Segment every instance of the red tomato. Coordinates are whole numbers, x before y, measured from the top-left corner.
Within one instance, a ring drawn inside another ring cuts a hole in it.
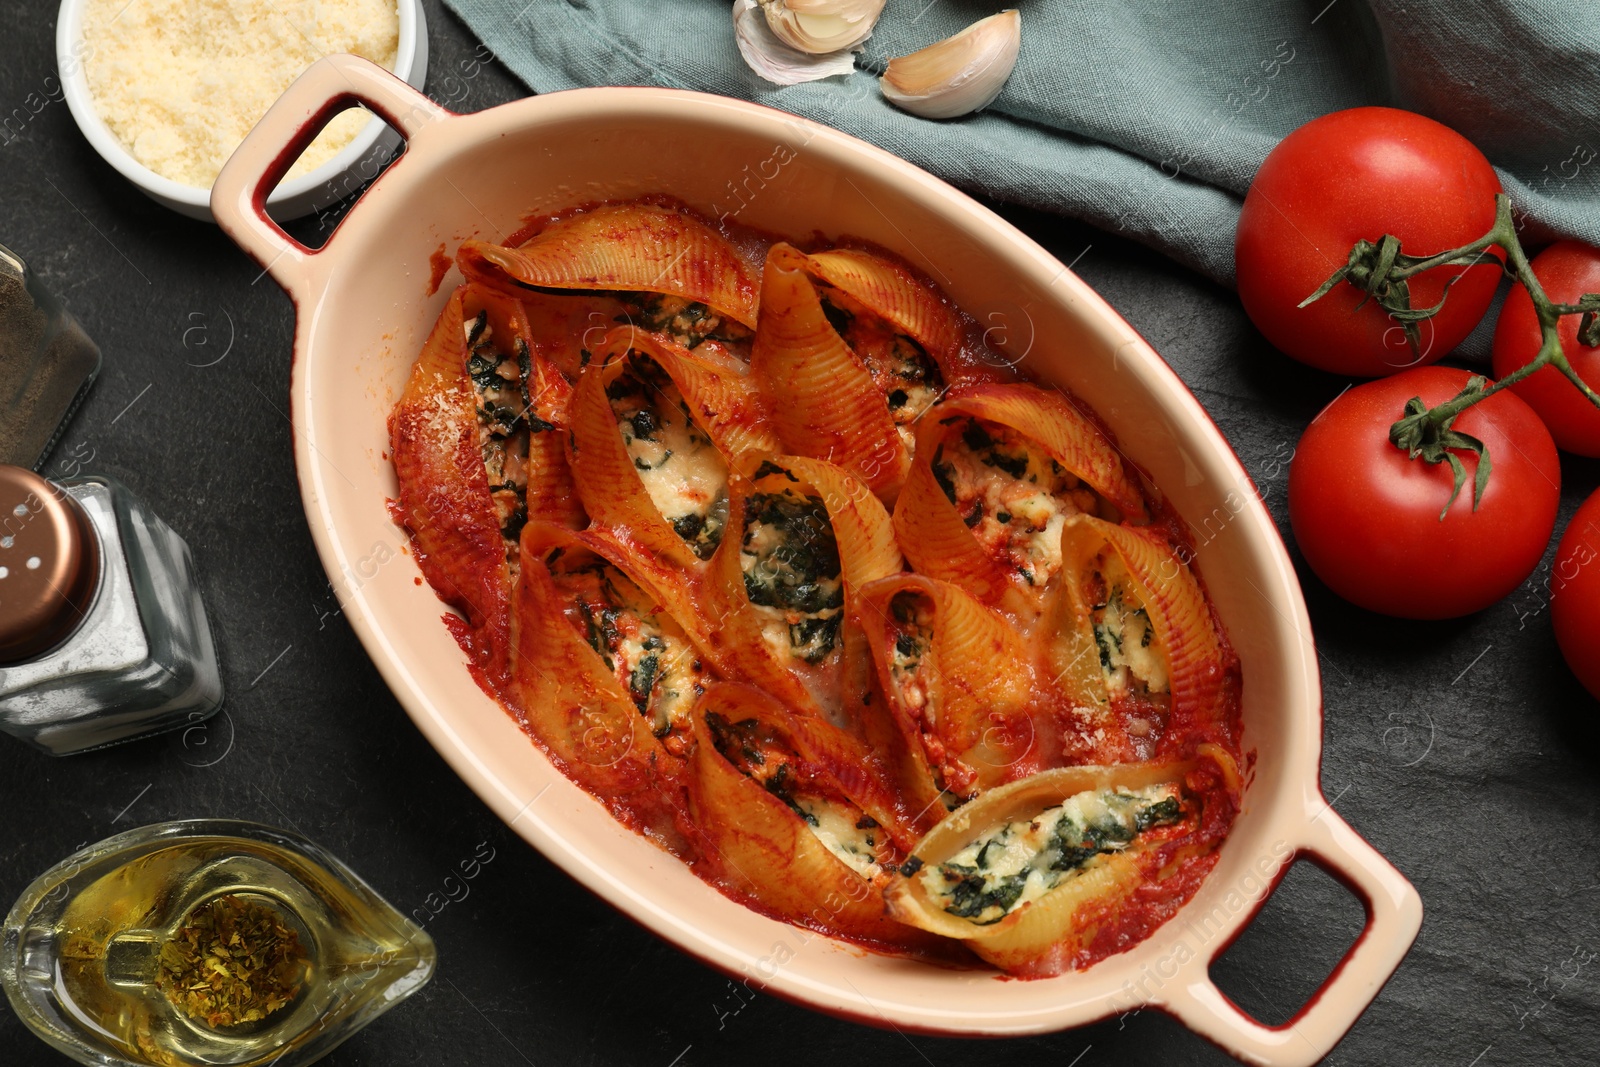
[[[1578,392],[1575,386],[1556,369],[1547,367],[1510,388],[1540,415],[1560,448],[1583,456],[1600,457],[1600,410]],[[1530,263],[1548,298],[1555,303],[1575,303],[1583,294],[1600,292],[1600,249],[1571,240],[1557,243],[1535,257]],[[1515,285],[1509,293],[1496,324],[1493,347],[1493,373],[1500,379],[1529,362],[1540,351],[1541,335],[1531,298],[1523,287]],[[1600,388],[1600,349],[1584,347],[1576,338],[1582,316],[1564,316],[1557,326],[1562,348],[1573,368],[1593,388]]]
[[[1551,613],[1556,636],[1564,657],[1576,676],[1591,693],[1600,698],[1600,491],[1589,497],[1574,515],[1561,539],[1551,579]]]
[[[1472,267],[1450,290],[1445,307],[1421,325],[1421,359],[1410,350],[1402,327],[1372,301],[1357,309],[1366,294],[1344,282],[1303,310],[1296,306],[1344,264],[1358,239],[1376,242],[1387,233],[1397,237],[1405,254],[1427,256],[1470,243],[1491,229],[1500,181],[1482,153],[1458,133],[1424,116],[1390,108],[1364,107],[1328,114],[1301,126],[1272,150],[1256,174],[1243,205],[1236,238],[1236,269],[1240,297],[1252,321],[1275,346],[1299,361],[1336,373],[1372,377],[1435,361],[1459,344],[1484,316],[1502,271],[1494,262]],[[1424,309],[1439,302],[1446,282],[1462,268],[1435,268],[1410,279],[1411,306]]]
[[[1456,617],[1480,610],[1510,593],[1533,571],[1550,540],[1557,512],[1560,472],[1558,454],[1547,430],[1532,409],[1507,390],[1468,409],[1457,417],[1453,428],[1484,441],[1493,467],[1478,510],[1473,511],[1473,483],[1478,461],[1471,453],[1459,453],[1468,477],[1443,521],[1439,518],[1452,489],[1450,466],[1411,459],[1387,438],[1409,399],[1419,395],[1430,408],[1460,393],[1471,376],[1464,370],[1429,366],[1351,388],[1333,401],[1307,427],[1291,463],[1288,491],[1290,516],[1296,540],[1311,568],[1336,594],[1364,608],[1398,617],[1425,619]]]

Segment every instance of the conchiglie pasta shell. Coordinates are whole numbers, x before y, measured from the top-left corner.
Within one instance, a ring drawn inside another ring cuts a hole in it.
[[[981,958],[1011,974],[1029,977],[1047,977],[1062,973],[1093,943],[1099,932],[1099,917],[1116,913],[1124,902],[1140,885],[1153,878],[1138,852],[1106,853],[1088,862],[1083,873],[1025,908],[1021,923],[990,938],[968,941],[968,946]]]
[[[546,523],[529,522],[521,537],[521,569],[515,596],[516,652],[512,667],[512,690],[525,718],[524,726],[566,774],[607,806],[617,820],[655,838],[680,855],[686,851],[680,820],[683,812],[682,762],[664,749],[602,658],[584,641],[567,615],[571,607],[559,594],[547,562],[557,548],[569,563],[593,552],[578,534]]]
[[[615,353],[628,347],[648,353],[673,379],[698,421],[734,469],[749,475],[763,459],[781,452],[781,444],[767,417],[766,403],[744,366],[721,360],[708,360],[697,353],[662,337],[624,327],[614,332],[606,343],[606,352]]]
[[[1027,645],[1008,621],[953,585],[911,573],[882,579],[863,588],[861,619],[871,645],[882,691],[901,731],[911,765],[900,770],[912,804],[926,805],[940,796],[924,734],[933,737],[946,755],[970,768],[976,790],[983,790],[1049,765],[1061,754],[1050,711],[1035,705],[1035,677]],[[892,674],[890,654],[894,642],[891,603],[898,594],[910,592],[924,596],[932,606],[932,636],[918,676],[923,678],[927,701],[919,709],[907,704]]]
[[[719,662],[709,651],[707,635],[716,620],[708,619],[696,594],[698,584],[697,577],[643,549],[634,541],[618,537],[609,530],[593,525],[576,533],[576,537],[588,550],[612,564],[653,600],[655,612],[669,614],[691,642],[702,651],[714,666]]]
[[[850,607],[841,633],[842,659],[840,668],[841,716],[845,721],[844,729],[869,752],[873,773],[881,778],[889,792],[891,808],[883,814],[873,813],[905,852],[910,850],[924,825],[918,820],[925,807],[938,799],[934,792],[918,802],[906,792],[902,783],[920,772],[922,782],[927,780],[926,766],[920,770],[911,762],[904,736],[879,687],[871,646],[855,608]]]
[[[1070,695],[1082,703],[1106,704],[1105,684],[1094,639],[1090,609],[1082,595],[1082,578],[1104,548],[1110,548],[1122,561],[1151,622],[1157,640],[1166,651],[1170,678],[1171,718],[1166,734],[1190,737],[1196,729],[1216,728],[1223,720],[1222,682],[1225,670],[1224,653],[1207,603],[1198,582],[1179,558],[1151,532],[1113,524],[1084,514],[1070,517],[1063,530],[1063,572],[1054,613],[1057,639],[1051,655],[1060,679],[1077,687]]]
[[[716,882],[738,897],[752,898],[761,910],[796,924],[876,942],[896,943],[916,934],[886,917],[880,887],[845,865],[828,850],[786,804],[732,766],[717,749],[704,717],[711,711],[732,722],[755,718],[792,737],[783,710],[758,691],[722,684],[709,690],[694,714],[696,745],[690,760],[689,798],[693,820],[702,845],[699,866]]]
[[[756,484],[762,492],[793,488],[818,495],[826,507],[838,547],[845,600],[838,662],[830,664],[829,691],[819,701],[838,723],[892,763],[901,741],[876,687],[876,674],[869,645],[861,628],[859,589],[873,581],[902,572],[903,562],[887,511],[859,478],[835,465],[808,457],[780,456],[771,462],[789,473],[770,473]]]
[[[559,293],[540,292],[518,287],[518,295],[526,312],[536,353],[561,373],[557,376],[569,381],[576,380],[585,364],[585,353],[592,353],[601,347],[607,334],[619,324],[627,321],[627,307],[613,296],[585,292]]]
[[[1129,476],[1118,453],[1103,433],[1060,394],[1021,383],[968,385],[932,409],[919,425],[915,459],[894,513],[896,533],[914,570],[957,584],[991,606],[1010,602],[1009,596],[1019,592],[1029,601],[1041,592],[1023,584],[1011,568],[985,550],[934,477],[933,465],[941,447],[964,417],[976,417],[1011,428],[1034,442],[1041,450],[1128,517],[1141,520],[1147,517],[1142,495]]]
[[[443,600],[464,615],[476,668],[502,683],[508,670],[510,577],[505,544],[489,489],[478,438],[475,394],[467,374],[462,290],[456,290],[436,322],[390,420],[391,449],[399,487],[399,511],[416,544],[416,558],[423,575]]]
[[[1037,442],[1044,452],[1122,512],[1124,519],[1139,523],[1147,518],[1143,495],[1130,474],[1119,451],[1101,429],[1060,392],[1025,383],[971,385],[951,394],[937,411],[942,420],[955,415],[971,415],[1010,427]]]
[[[531,403],[526,415],[531,425],[527,462],[528,479],[525,497],[528,518],[545,520],[577,530],[588,523],[570,469],[565,445],[566,407],[572,391],[569,383],[540,351],[533,334],[526,303],[516,295],[489,285],[469,283],[463,306],[465,318],[474,318],[478,310],[486,312],[492,343],[502,352],[513,354],[523,349],[528,355],[528,377],[526,387]]]
[[[520,299],[503,288],[469,281],[463,290],[463,318],[469,321],[476,318],[480,311],[486,313],[491,342],[502,352],[513,353],[518,339],[531,344],[531,336],[527,316]]]
[[[1136,855],[1142,850],[1137,842],[1125,852],[1104,854],[1089,862],[1081,875],[1066,881],[1033,902],[1020,906],[996,923],[981,925],[945,912],[929,895],[920,873],[895,876],[885,894],[891,914],[900,921],[946,937],[962,940],[979,956],[1013,973],[1050,974],[1049,963],[1070,957],[1095,934],[1085,922],[1100,907],[1130,893],[1145,877]],[[1005,824],[1033,817],[1075,795],[1092,790],[1145,788],[1165,783],[1180,784],[1191,766],[1179,762],[1057,768],[988,791],[949,814],[923,838],[912,854],[926,868],[944,863],[972,842]]]
[[[885,397],[863,364],[828,322],[812,283],[805,273],[805,256],[781,242],[770,250],[763,276],[762,313],[752,349],[751,368],[757,384],[773,401],[770,417],[788,452],[827,460],[861,475],[875,494],[892,501],[903,480],[909,459],[888,411]]]
[[[551,223],[519,248],[510,248],[470,239],[462,243],[457,259],[465,276],[493,276],[498,272],[523,285],[559,289],[612,290],[666,293],[704,304],[752,329],[756,326],[757,290],[748,268],[731,242],[689,212],[656,205],[632,203],[605,205]]]
[[[706,577],[703,599],[708,614],[718,621],[711,639],[722,646],[719,653],[730,674],[760,685],[798,709],[824,717],[866,739],[862,712],[873,697],[871,656],[860,632],[858,590],[866,583],[901,571],[902,562],[886,509],[856,476],[834,465],[807,457],[781,456],[769,461],[777,467],[753,483],[741,484],[732,502],[727,533]],[[749,601],[740,555],[748,497],[753,492],[774,493],[791,490],[821,498],[835,536],[841,567],[844,601],[839,640],[834,651],[816,665],[787,658],[773,650],[763,635],[763,611]]]
[[[921,420],[915,458],[895,507],[893,523],[897,538],[916,571],[957,585],[987,604],[998,605],[1012,587],[1012,576],[979,543],[935,478],[932,466],[944,428],[935,417],[942,410],[937,407]]]
[[[529,438],[527,504],[527,512],[529,520],[543,520],[575,530],[584,528],[589,522],[570,467],[565,440],[565,432],[558,428],[531,433]]]
[[[607,365],[591,364],[581,375],[570,403],[569,461],[582,502],[596,524],[622,539],[633,542],[683,568],[696,566],[695,555],[658,511],[643,484],[618,430],[616,419],[605,389],[624,370],[625,360],[618,359]]]
[[[635,543],[690,572],[700,569],[700,560],[657,509],[642,482],[622,439],[605,389],[622,373],[629,359],[650,358],[660,349],[642,337],[634,338],[643,346],[634,350],[626,342],[627,330],[613,334],[604,351],[611,357],[607,363],[591,362],[580,378],[569,406],[571,426],[569,459],[582,502],[594,521],[622,541]],[[708,388],[703,374],[694,375],[688,389],[703,401]],[[657,362],[669,373],[683,369],[683,362],[666,353]],[[685,385],[674,378],[682,393]],[[704,376],[713,373],[702,367]]]
[[[947,382],[959,380],[959,368],[954,358],[961,345],[964,329],[959,315],[939,294],[899,263],[861,250],[843,248],[811,254],[808,258],[809,272],[868,307],[922,346],[935,361]]]
[[[536,355],[542,355],[568,379],[575,379],[584,362],[583,353],[617,324],[628,320],[628,307],[616,296],[607,292],[575,290],[538,290],[519,284],[497,265],[468,248],[465,255],[458,250],[457,263],[469,287],[477,293],[493,293],[501,299],[515,301],[521,305],[524,319]],[[487,244],[474,241],[473,245]]]

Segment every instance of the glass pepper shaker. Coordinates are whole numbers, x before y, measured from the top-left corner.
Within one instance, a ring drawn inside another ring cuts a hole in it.
[[[20,257],[0,245],[0,462],[36,468],[43,462],[61,430],[97,376],[102,361],[98,349],[68,312],[42,287]]]
[[[68,754],[202,721],[220,708],[224,693],[215,649],[187,544],[120,483],[99,476],[54,483],[20,466],[0,465],[0,729],[56,755]]]

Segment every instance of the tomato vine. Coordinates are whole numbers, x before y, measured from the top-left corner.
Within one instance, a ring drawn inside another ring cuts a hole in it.
[[[1571,305],[1549,300],[1517,238],[1509,196],[1498,194],[1494,223],[1486,234],[1462,246],[1426,257],[1404,254],[1397,238],[1387,233],[1376,242],[1362,239],[1352,247],[1348,261],[1298,306],[1305,308],[1344,282],[1364,292],[1363,303],[1371,299],[1403,326],[1411,349],[1421,357],[1418,324],[1440,312],[1459,273],[1447,283],[1438,303],[1428,308],[1412,308],[1408,279],[1434,268],[1456,266],[1465,268],[1498,259],[1490,250],[1497,247],[1505,253],[1504,269],[1528,292],[1541,330],[1541,348],[1529,362],[1496,382],[1475,375],[1456,397],[1430,408],[1417,396],[1406,403],[1404,415],[1391,426],[1389,440],[1414,460],[1449,464],[1454,476],[1452,493],[1439,517],[1442,522],[1465,482],[1466,471],[1456,451],[1468,451],[1478,456],[1473,498],[1475,511],[1488,482],[1492,463],[1483,441],[1453,429],[1454,418],[1469,407],[1551,365],[1599,409],[1600,395],[1575,371],[1562,348],[1557,327],[1562,316],[1581,314],[1578,341],[1587,347],[1600,347],[1600,293],[1586,293]]]

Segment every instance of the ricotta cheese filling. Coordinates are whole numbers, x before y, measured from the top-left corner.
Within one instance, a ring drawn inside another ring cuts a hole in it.
[[[713,712],[705,718],[719,752],[743,774],[752,779],[791,809],[820,843],[840,861],[865,878],[872,879],[888,859],[888,840],[875,820],[847,799],[834,795],[804,773],[795,754],[775,730],[753,719],[730,723]]]
[[[636,356],[606,390],[619,432],[641,481],[654,506],[700,559],[709,559],[720,542],[727,516],[728,469],[724,458],[697,422],[674,381],[652,360]]]
[[[1007,823],[980,836],[942,864],[926,866],[918,877],[930,898],[948,913],[980,925],[991,925],[1086,871],[1104,854],[1126,849],[1150,828],[1179,822],[1184,813],[1177,785],[1164,784],[1133,790],[1084,791],[1030,819]]]
[[[914,424],[935,402],[943,390],[943,381],[937,364],[916,340],[898,331],[895,326],[842,291],[826,285],[819,285],[818,290],[824,312],[837,333],[862,360],[873,380],[885,393],[887,408],[906,449],[913,449],[915,440]]]
[[[1009,427],[970,417],[935,452],[931,470],[942,489],[986,552],[1030,586],[1045,586],[1061,568],[1061,532],[1068,516],[1082,512],[1097,514],[1098,496],[1026,437]]]
[[[685,755],[692,744],[690,710],[708,682],[703,662],[677,623],[664,613],[654,611],[653,600],[616,567],[604,562],[578,570],[553,575],[565,602],[573,605],[568,617],[592,649],[600,655],[668,751]]]
[[[932,641],[933,610],[921,594],[901,593],[891,601],[892,639],[888,654],[891,678],[899,694],[902,704],[931,727],[936,723],[936,710],[929,705],[929,694],[924,666]]]
[[[1097,573],[1106,592],[1091,608],[1091,618],[1102,667],[1109,689],[1140,694],[1167,693],[1170,687],[1169,670],[1164,648],[1157,639],[1148,613],[1129,584],[1126,569],[1114,555],[1107,553],[1098,562]]]
[[[527,383],[531,368],[531,355],[525,341],[519,337],[509,352],[498,343],[484,311],[476,319],[463,325],[468,353],[466,368],[475,391],[480,445],[490,492],[506,547],[507,557],[515,579],[520,557],[518,539],[527,519],[526,492],[528,481],[529,434],[553,428],[532,415]]]
[[[870,880],[879,870],[878,844],[881,836],[876,822],[850,803],[803,795],[794,797],[792,806],[806,823],[814,836],[834,855],[857,873]]]
[[[1095,559],[1085,580],[1085,595],[1109,703],[1122,717],[1127,733],[1140,758],[1150,758],[1169,718],[1171,679],[1167,649],[1157,635],[1148,612],[1120,556],[1106,549]]]
[[[763,636],[779,657],[796,657],[810,664],[821,662],[838,642],[844,600],[842,566],[832,524],[822,498],[787,489],[777,493],[754,493],[747,501],[740,559],[746,592],[762,623]]]

